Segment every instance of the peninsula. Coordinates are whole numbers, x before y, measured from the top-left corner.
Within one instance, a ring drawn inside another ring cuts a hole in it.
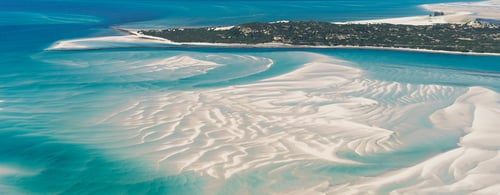
[[[220,28],[209,27],[199,28],[174,28],[158,30],[138,30],[137,34],[166,39],[178,43],[210,43],[233,44],[245,44],[249,45],[270,43],[275,44],[284,44],[293,46],[356,47],[400,48],[434,50],[461,52],[490,53],[500,53],[500,25],[483,23],[475,21],[464,24],[405,25],[401,24],[356,24],[352,23],[340,24],[312,21],[280,21],[271,23],[255,22]]]

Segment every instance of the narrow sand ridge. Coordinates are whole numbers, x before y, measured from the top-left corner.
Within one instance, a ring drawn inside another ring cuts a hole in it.
[[[74,50],[97,49],[120,47],[146,46],[151,45],[149,46],[159,45],[157,46],[166,45],[175,45],[176,43],[170,41],[165,39],[143,35],[128,35],[124,36],[108,36],[102,37],[86,38],[67,40],[62,40],[55,43],[45,50]]]
[[[433,124],[429,116],[454,102],[461,95],[467,90],[448,86],[412,84],[382,81],[367,78],[361,70],[347,66],[347,62],[315,54],[305,53],[298,53],[295,55],[307,55],[315,60],[292,72],[251,84],[212,89],[203,89],[192,91],[176,91],[160,93],[153,96],[137,97],[126,105],[109,113],[107,117],[89,122],[94,128],[116,126],[118,130],[105,130],[101,131],[64,134],[64,138],[88,144],[124,158],[141,159],[168,175],[187,172],[192,172],[223,183],[234,178],[240,178],[247,174],[256,174],[268,181],[257,188],[273,191],[275,183],[287,181],[285,175],[292,173],[306,181],[297,186],[290,186],[288,190],[295,190],[313,186],[331,179],[328,175],[320,177],[306,167],[342,165],[349,166],[362,166],[363,163],[338,155],[344,152],[350,152],[362,156],[390,152],[420,144],[434,144],[450,139],[447,132],[460,132],[461,127],[451,128],[438,121],[434,126],[422,125],[426,123]],[[351,181],[350,177],[337,179]]]

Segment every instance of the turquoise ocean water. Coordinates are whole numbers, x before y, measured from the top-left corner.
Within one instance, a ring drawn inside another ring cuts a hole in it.
[[[233,194],[240,190],[253,194],[274,191],[285,191],[294,185],[299,185],[305,179],[294,174],[286,175],[269,187],[269,181],[262,174],[280,163],[240,173],[225,180],[216,180],[194,171],[172,171],[170,165],[158,166],[151,162],[157,158],[158,150],[152,150],[148,143],[136,144],[136,132],[145,129],[153,133],[164,126],[145,126],[126,121],[138,114],[132,111],[110,116],[113,111],[122,109],[136,100],[147,101],[154,97],[165,98],[161,94],[174,92],[187,93],[198,90],[210,90],[254,83],[294,71],[315,58],[301,53],[315,53],[348,61],[350,65],[366,72],[366,77],[383,81],[423,85],[440,85],[461,88],[457,91],[473,86],[479,86],[500,92],[500,57],[461,55],[354,49],[307,49],[167,48],[116,48],[93,50],[45,51],[53,42],[75,38],[120,35],[109,27],[155,28],[177,26],[187,27],[194,26],[229,25],[253,21],[302,20],[341,21],[408,16],[428,14],[417,5],[438,1],[395,0],[382,2],[346,0],[338,1],[187,1],[99,1],[5,0],[0,2],[0,194]],[[366,164],[353,166],[310,161],[303,166],[296,163],[292,165],[299,175],[315,175],[338,184],[357,176],[372,176],[391,170],[412,165],[428,157],[455,147],[459,136],[454,135],[421,145],[410,144],[399,151],[363,156],[349,151],[338,155]],[[199,66],[155,70],[144,68],[145,64],[155,63],[162,59],[174,59],[179,56],[224,65],[211,67]],[[371,94],[373,99],[390,102],[390,98]],[[110,118],[123,123],[100,123],[101,119]],[[175,109],[160,112],[166,115],[177,113]],[[437,107],[444,107],[454,101],[448,100]],[[161,117],[147,122],[160,124]],[[424,128],[430,125],[425,121],[417,123]],[[145,106],[143,112],[153,112],[151,107]],[[352,96],[364,93],[353,91]],[[398,124],[386,124],[389,128]],[[389,158],[392,163],[384,163]]]

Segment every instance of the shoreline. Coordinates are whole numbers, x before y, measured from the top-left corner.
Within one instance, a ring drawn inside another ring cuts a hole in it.
[[[486,56],[500,56],[500,53],[490,53],[468,52],[455,51],[439,50],[421,49],[415,48],[393,47],[366,46],[343,45],[331,46],[323,46],[301,45],[294,45],[282,43],[269,43],[253,44],[231,43],[219,43],[197,42],[176,42],[166,39],[160,37],[156,37],[147,35],[143,35],[134,29],[129,29],[114,27],[113,29],[119,30],[122,32],[128,32],[129,35],[135,36],[140,39],[151,39],[157,41],[165,41],[164,43],[169,45],[173,45],[181,47],[207,47],[230,48],[281,48],[285,49],[287,48],[294,49],[292,48],[303,49],[360,49],[379,50],[402,51],[428,53],[450,54],[457,55],[463,55]]]
[[[89,48],[84,45],[78,45],[78,43],[87,41],[91,42],[94,41],[130,43],[141,43],[162,44],[166,48],[170,47],[199,48],[247,48],[292,49],[357,49],[376,50],[399,51],[426,53],[446,54],[457,55],[488,56],[500,56],[500,53],[490,53],[468,52],[440,50],[421,49],[415,48],[393,47],[365,46],[344,45],[328,46],[296,45],[281,43],[270,43],[252,44],[230,43],[219,43],[197,42],[174,42],[170,40],[159,37],[156,37],[147,35],[143,35],[134,30],[114,27],[115,30],[130,34],[123,36],[115,36],[91,38],[58,41],[45,50],[48,51],[60,51],[81,50],[102,49],[106,49],[106,47]],[[148,48],[153,46],[148,46],[134,46],[135,48],[140,47]],[[157,47],[163,47],[161,46],[154,46]]]

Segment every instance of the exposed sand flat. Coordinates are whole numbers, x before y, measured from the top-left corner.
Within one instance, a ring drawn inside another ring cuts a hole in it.
[[[116,47],[132,47],[137,44],[176,44],[163,38],[147,36],[131,35],[125,36],[110,36],[90,38],[75,39],[71,40],[66,40],[58,41],[45,50],[68,50],[91,49],[109,48]]]
[[[344,22],[340,23],[372,24],[383,23],[395,24],[412,25],[428,25],[448,23],[456,23],[460,24],[469,22],[474,20],[477,18],[482,18],[500,20],[500,14],[498,10],[500,10],[500,0],[490,0],[492,1],[487,1],[468,3],[463,2],[455,3],[450,3],[428,4],[422,5],[421,7],[430,11],[431,12],[437,11],[444,12],[445,15],[441,16],[420,16],[406,17],[382,19],[370,20],[354,21]]]
[[[464,23],[472,21],[475,17],[472,12],[467,12],[464,11],[460,12],[456,12],[447,14],[443,16],[414,16],[410,17],[390,18],[386,19],[364,20],[358,21],[340,22],[336,24],[350,24],[348,23],[357,24],[377,24],[386,23],[390,24],[413,25],[431,25],[435,24],[456,23]]]
[[[461,24],[473,21],[478,18],[494,19],[496,20],[500,19],[500,14],[498,10],[500,10],[500,0],[489,0],[491,1],[486,1],[470,3],[461,2],[455,3],[449,3],[429,4],[421,5],[421,7],[430,11],[431,12],[437,11],[444,12],[445,15],[441,16],[417,16],[409,17],[393,18],[370,20],[353,21],[345,22],[341,22],[340,24],[350,23],[359,24],[377,24],[384,23],[393,24],[416,25],[428,25],[450,23],[456,23]]]
[[[475,18],[484,18],[500,20],[500,0],[488,0],[490,1],[472,2],[464,2],[450,3],[428,4],[422,5],[422,7],[428,10],[433,11],[441,11],[446,13],[444,14],[452,13],[467,12],[471,12]]]

